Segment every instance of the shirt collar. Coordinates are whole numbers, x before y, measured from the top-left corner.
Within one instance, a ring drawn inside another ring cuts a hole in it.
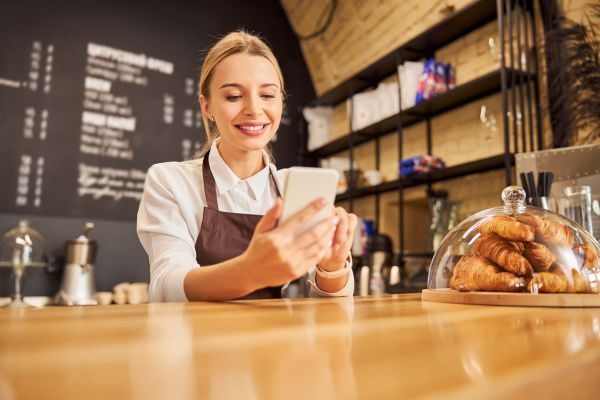
[[[242,181],[230,168],[223,159],[219,152],[217,146],[220,139],[216,139],[212,144],[208,161],[211,168],[218,192],[222,195],[231,190],[237,183],[244,181],[249,186],[253,196],[256,200],[260,199],[266,188],[270,180],[269,173],[271,167],[267,153],[263,150],[262,152],[264,168],[254,175]]]

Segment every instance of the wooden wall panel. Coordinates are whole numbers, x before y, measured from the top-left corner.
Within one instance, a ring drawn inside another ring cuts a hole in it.
[[[404,235],[405,233],[404,248],[405,252],[423,252],[427,251],[427,235],[429,227],[429,220],[427,204],[425,194],[425,187],[408,188],[404,194]],[[381,224],[380,230],[391,237],[395,247],[395,251],[399,251],[399,243],[398,214],[399,210],[398,203],[398,195],[394,191],[380,196]]]
[[[432,154],[442,158],[447,166],[451,166],[503,153],[504,149],[504,143],[501,104],[501,94],[495,94],[476,102],[470,103],[452,112],[446,113],[432,120]],[[482,106],[486,107],[488,116],[495,118],[496,124],[488,127],[481,122],[480,115]]]
[[[460,209],[459,213],[461,220],[481,210],[488,208],[503,205],[500,196],[502,191],[505,187],[504,174],[504,170],[497,170],[484,173],[471,175],[451,180],[440,182],[434,185],[434,189],[444,189],[448,191],[450,200],[460,202]]]
[[[441,20],[453,10],[457,10],[468,4],[471,0],[420,1],[416,0],[347,0],[338,2],[337,9],[330,26],[321,37],[301,42],[305,58],[317,93],[322,94],[341,81],[350,77],[371,63],[387,54],[400,45]],[[322,13],[324,1],[316,0],[280,0],[291,24],[298,33],[306,34],[315,31],[315,22]]]

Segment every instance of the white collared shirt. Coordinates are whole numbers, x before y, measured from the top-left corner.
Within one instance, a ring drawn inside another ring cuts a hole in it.
[[[180,162],[167,162],[153,165],[148,171],[137,217],[137,232],[141,243],[149,257],[151,280],[149,290],[150,301],[186,301],[183,283],[185,276],[191,269],[200,267],[196,260],[195,243],[200,231],[206,201],[202,171],[202,158]],[[270,184],[269,169],[272,171],[278,186],[282,192],[287,174],[287,169],[279,170],[269,162],[267,154],[263,150],[264,168],[256,174],[244,180],[237,177],[221,157],[215,142],[211,148],[208,161],[215,180],[219,211],[260,215],[264,215],[273,205],[277,198],[276,188]],[[310,295],[315,297],[324,296],[352,296],[354,289],[354,280],[351,269],[347,285],[335,294],[321,291],[315,284],[315,268],[309,273]]]

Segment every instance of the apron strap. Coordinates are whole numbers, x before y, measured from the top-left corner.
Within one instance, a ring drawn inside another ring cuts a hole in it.
[[[210,149],[206,154],[203,159],[203,176],[205,192],[206,199],[207,203],[207,207],[211,209],[218,210],[216,191],[216,184],[212,173],[210,167],[208,160],[210,152]]]
[[[208,161],[210,150],[206,154],[203,159],[203,177],[205,190],[205,194],[207,203],[207,207],[216,210],[218,210],[216,191],[216,184]],[[269,164],[269,173],[271,181],[275,188],[276,193],[279,198],[281,195],[278,185],[271,168]]]
[[[272,182],[275,188],[275,189],[277,196],[277,197],[281,198],[282,197],[276,180],[273,173],[272,172],[270,165],[269,166],[269,174]]]

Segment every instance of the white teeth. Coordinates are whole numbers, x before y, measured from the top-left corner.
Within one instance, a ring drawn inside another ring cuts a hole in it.
[[[240,125],[240,129],[246,130],[249,131],[257,131],[255,132],[262,130],[265,126],[266,125],[254,126],[248,126]]]

